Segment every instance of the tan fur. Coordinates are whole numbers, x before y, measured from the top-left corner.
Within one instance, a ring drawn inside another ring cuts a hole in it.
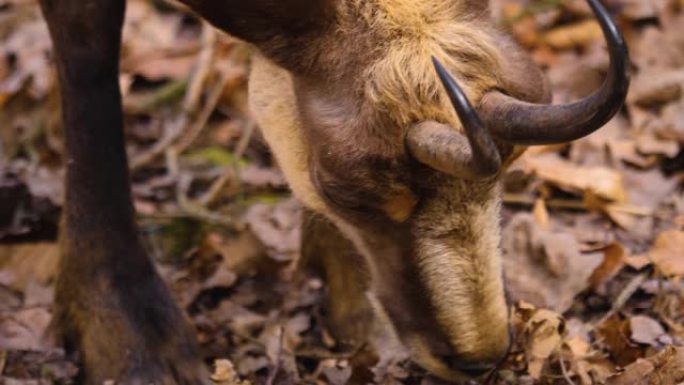
[[[253,54],[252,70],[249,83],[249,106],[259,126],[290,186],[297,197],[311,210],[321,213],[326,213],[326,207],[311,182],[308,169],[309,146],[305,139],[299,118],[291,76],[287,71],[274,64],[260,54]]]
[[[502,282],[502,266],[499,248],[500,239],[498,217],[500,201],[498,186],[469,186],[461,184],[443,186],[443,200],[430,201],[421,211],[415,222],[415,231],[424,235],[419,241],[420,271],[427,283],[437,312],[437,320],[447,332],[450,339],[464,358],[475,361],[486,360],[495,360],[508,345],[507,313]],[[457,215],[452,215],[438,222],[433,220],[446,210],[450,203],[463,204]],[[477,194],[477,199],[464,199],[464,194]]]
[[[338,0],[334,19],[284,59],[268,46],[258,47],[277,63],[291,63],[294,56],[302,60],[285,69],[256,54],[250,82],[250,106],[295,195],[309,208],[328,217],[353,243],[366,260],[371,289],[416,361],[446,379],[456,375],[439,357],[452,354],[468,363],[495,362],[508,346],[507,306],[504,298],[499,243],[500,186],[496,179],[478,182],[456,179],[431,170],[417,169],[405,151],[404,135],[413,124],[431,120],[451,125],[455,131],[463,129],[435,73],[430,57],[435,56],[453,73],[472,101],[477,102],[488,89],[499,88],[534,99],[538,97],[536,79],[541,79],[527,61],[506,68],[505,61],[522,55],[491,26],[486,14],[470,15],[465,9],[483,9],[455,0]],[[534,81],[511,80],[506,77],[519,74]]]
[[[431,59],[432,55],[437,58],[460,80],[471,100],[479,100],[483,92],[496,86],[498,82],[496,75],[501,73],[501,59],[488,26],[480,20],[472,19],[463,14],[458,1],[430,0],[426,1],[404,0],[359,1],[363,6],[352,3],[352,9],[360,12],[368,26],[374,33],[373,37],[385,45],[381,54],[363,73],[363,78],[367,80],[364,90],[366,100],[372,104],[375,112],[388,115],[398,124],[402,126],[429,119],[451,124],[458,130],[460,123],[443,91],[442,85],[437,79]],[[356,17],[355,12],[348,11],[351,18]],[[345,20],[342,24],[356,22]]]

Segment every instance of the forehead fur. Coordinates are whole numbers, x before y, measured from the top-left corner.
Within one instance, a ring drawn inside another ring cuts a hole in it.
[[[463,1],[453,0],[348,0],[341,3],[338,13],[338,31],[352,36],[360,31],[368,31],[364,37],[369,39],[375,57],[364,70],[363,77],[366,81],[363,92],[375,112],[389,116],[401,126],[423,120],[432,119],[451,124],[455,127],[460,126],[432,64],[431,57],[435,56],[450,70],[472,100],[478,100],[484,92],[496,86],[499,82],[498,76],[501,72],[501,59],[494,41],[495,32],[486,19],[469,14]]]

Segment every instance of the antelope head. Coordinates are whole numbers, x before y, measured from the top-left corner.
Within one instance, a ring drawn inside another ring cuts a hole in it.
[[[494,27],[485,0],[254,0],[250,2],[199,0],[186,0],[191,7],[220,28],[254,44],[258,50],[250,82],[250,104],[266,138],[296,195],[310,208],[328,217],[355,245],[366,261],[370,291],[377,300],[377,311],[384,314],[417,363],[443,378],[457,379],[491,369],[506,355],[511,340],[502,275],[499,228],[500,174],[525,146],[569,142],[594,132],[619,110],[628,88],[628,58],[622,37],[599,0],[588,0],[606,36],[611,62],[606,82],[593,95],[569,105],[552,105],[542,73],[510,39]]]

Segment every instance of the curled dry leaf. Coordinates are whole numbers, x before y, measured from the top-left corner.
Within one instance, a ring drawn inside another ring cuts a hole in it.
[[[554,48],[559,49],[566,49],[586,46],[593,42],[602,38],[602,33],[599,24],[594,20],[587,20],[569,25],[556,28],[546,33],[543,39],[544,42]]]
[[[582,385],[592,385],[596,383],[603,383],[609,376],[613,374],[615,369],[614,365],[599,352],[594,349],[588,340],[588,337],[574,336],[569,336],[564,339],[563,343],[564,355],[564,359],[570,360],[570,367],[568,371],[578,377]]]
[[[325,376],[328,381],[331,385],[344,385],[348,383],[352,375],[352,368],[346,360],[338,360],[330,359],[322,362],[321,364],[322,368],[322,372]]]
[[[214,384],[219,385],[251,385],[251,382],[245,380],[241,380],[236,372],[233,364],[230,360],[226,359],[217,359],[214,363],[214,371],[210,377]]]
[[[548,359],[560,349],[565,331],[565,326],[562,318],[558,313],[545,309],[537,309],[533,306],[522,302],[517,310],[517,314],[521,319],[524,324],[522,332],[524,336],[525,346],[524,345],[526,359],[528,364],[528,372],[531,377],[535,379],[540,379],[545,365]]]
[[[663,107],[659,118],[654,126],[655,126],[655,130],[659,136],[663,138],[676,140],[681,145],[684,141],[684,98],[678,102],[670,103]]]
[[[617,243],[613,243],[603,250],[604,257],[603,258],[603,262],[595,269],[590,278],[590,280],[592,287],[597,287],[611,279],[619,273],[619,272],[625,265],[626,250],[623,246]]]
[[[641,270],[650,265],[651,263],[647,256],[641,255],[637,255],[635,256],[629,256],[625,258],[625,263],[630,267],[636,270]]]
[[[623,372],[611,378],[607,381],[607,385],[680,385],[684,380],[684,348],[668,347],[658,354],[654,356],[644,359],[640,359],[625,368]]]
[[[609,201],[622,202],[626,200],[626,194],[623,183],[622,175],[616,171],[605,167],[580,166],[562,159],[557,154],[548,154],[543,156],[531,157],[525,157],[524,159],[527,170],[534,173],[541,179],[563,189],[578,193],[586,191],[590,191],[600,197]]]
[[[681,253],[684,249],[684,232],[677,230],[669,230],[660,234],[657,238],[651,250],[647,253],[647,257],[652,261],[661,273],[667,276],[680,276],[684,275],[684,254]]]
[[[644,106],[649,106],[666,103],[680,98],[684,89],[684,70],[679,69],[677,70],[644,72],[634,79],[633,87],[629,95],[629,100],[634,103]]]
[[[621,366],[626,366],[642,356],[643,352],[642,348],[635,343],[630,339],[631,333],[629,320],[624,320],[618,315],[614,315],[596,327],[597,337],[610,353],[614,362]]]
[[[580,377],[582,384],[592,383],[585,365],[583,365],[583,358],[588,356],[590,353],[591,345],[583,338],[579,336],[567,337],[563,342],[563,346],[569,353],[572,366],[572,371]]]
[[[0,317],[0,350],[47,350],[51,347],[47,332],[52,316],[45,308],[36,307],[38,308],[29,308],[18,311],[10,315]]]
[[[13,272],[11,282],[7,282],[8,286],[18,291],[24,291],[31,282],[36,282],[42,285],[47,285],[51,283],[56,275],[59,258],[59,248],[57,243],[49,242],[32,243],[11,245],[0,245],[0,270],[9,271]]]
[[[205,238],[203,242],[203,247],[209,251],[221,255],[221,262],[215,273],[215,277],[210,277],[205,283],[205,287],[209,287],[215,283],[219,286],[231,287],[234,281],[230,276],[234,274],[238,277],[246,276],[260,270],[264,270],[271,265],[271,261],[267,256],[262,243],[250,232],[244,232],[238,235],[230,235],[217,232],[211,232]]]
[[[301,236],[300,226],[301,218],[298,214],[301,208],[295,199],[289,199],[278,203],[274,206],[269,206],[265,204],[256,204],[251,206],[246,215],[246,220],[251,230],[256,236],[268,249],[269,256],[278,261],[289,261],[293,260],[299,251],[299,243]]]
[[[655,1],[633,0],[621,0],[624,5],[623,15],[627,18],[631,20],[642,20],[651,18],[655,18],[659,14],[660,8],[655,4],[658,3],[663,4],[663,1]]]
[[[638,219],[637,227],[644,234],[638,234],[632,231],[630,235],[646,240],[651,240],[653,237],[653,213],[666,202],[669,198],[678,196],[677,190],[678,182],[676,178],[666,178],[661,171],[657,169],[643,171],[631,169],[626,169],[621,172],[623,176],[624,184],[629,193],[629,203],[615,204],[608,209],[614,212],[620,212],[626,215],[630,215]]]
[[[643,134],[638,137],[636,141],[636,148],[641,154],[650,155],[662,155],[671,158],[675,157],[679,152],[679,145],[676,140],[658,138],[651,133]]]
[[[637,343],[655,346],[659,345],[658,338],[665,334],[665,330],[659,322],[647,316],[642,315],[638,315],[630,318],[631,339]]]
[[[161,13],[156,11],[152,3],[140,1],[131,1],[127,8],[127,16],[123,31],[123,41],[122,46],[124,51],[122,67],[124,72],[156,80],[167,78],[178,79],[186,76],[196,61],[195,55],[197,48],[194,43],[187,42],[180,38],[181,16],[176,13]]]

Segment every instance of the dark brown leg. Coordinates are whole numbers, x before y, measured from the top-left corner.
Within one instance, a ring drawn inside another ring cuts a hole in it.
[[[194,336],[142,247],[138,237],[131,200],[128,170],[123,140],[121,101],[118,83],[118,67],[121,29],[125,5],[125,0],[41,0],[40,3],[52,37],[61,90],[63,120],[66,138],[66,199],[64,211],[62,241],[63,252],[56,291],[55,323],[61,332],[68,349],[79,351],[82,364],[81,380],[85,383],[101,385],[107,379],[122,384],[203,384],[204,367],[197,352]]]
[[[302,263],[305,267],[313,269],[325,277],[328,290],[327,313],[326,321],[329,329],[333,335],[344,348],[355,348],[367,341],[368,335],[372,327],[373,313],[366,296],[368,278],[365,269],[365,263],[351,242],[345,238],[331,222],[322,216],[305,211],[302,240]]]

